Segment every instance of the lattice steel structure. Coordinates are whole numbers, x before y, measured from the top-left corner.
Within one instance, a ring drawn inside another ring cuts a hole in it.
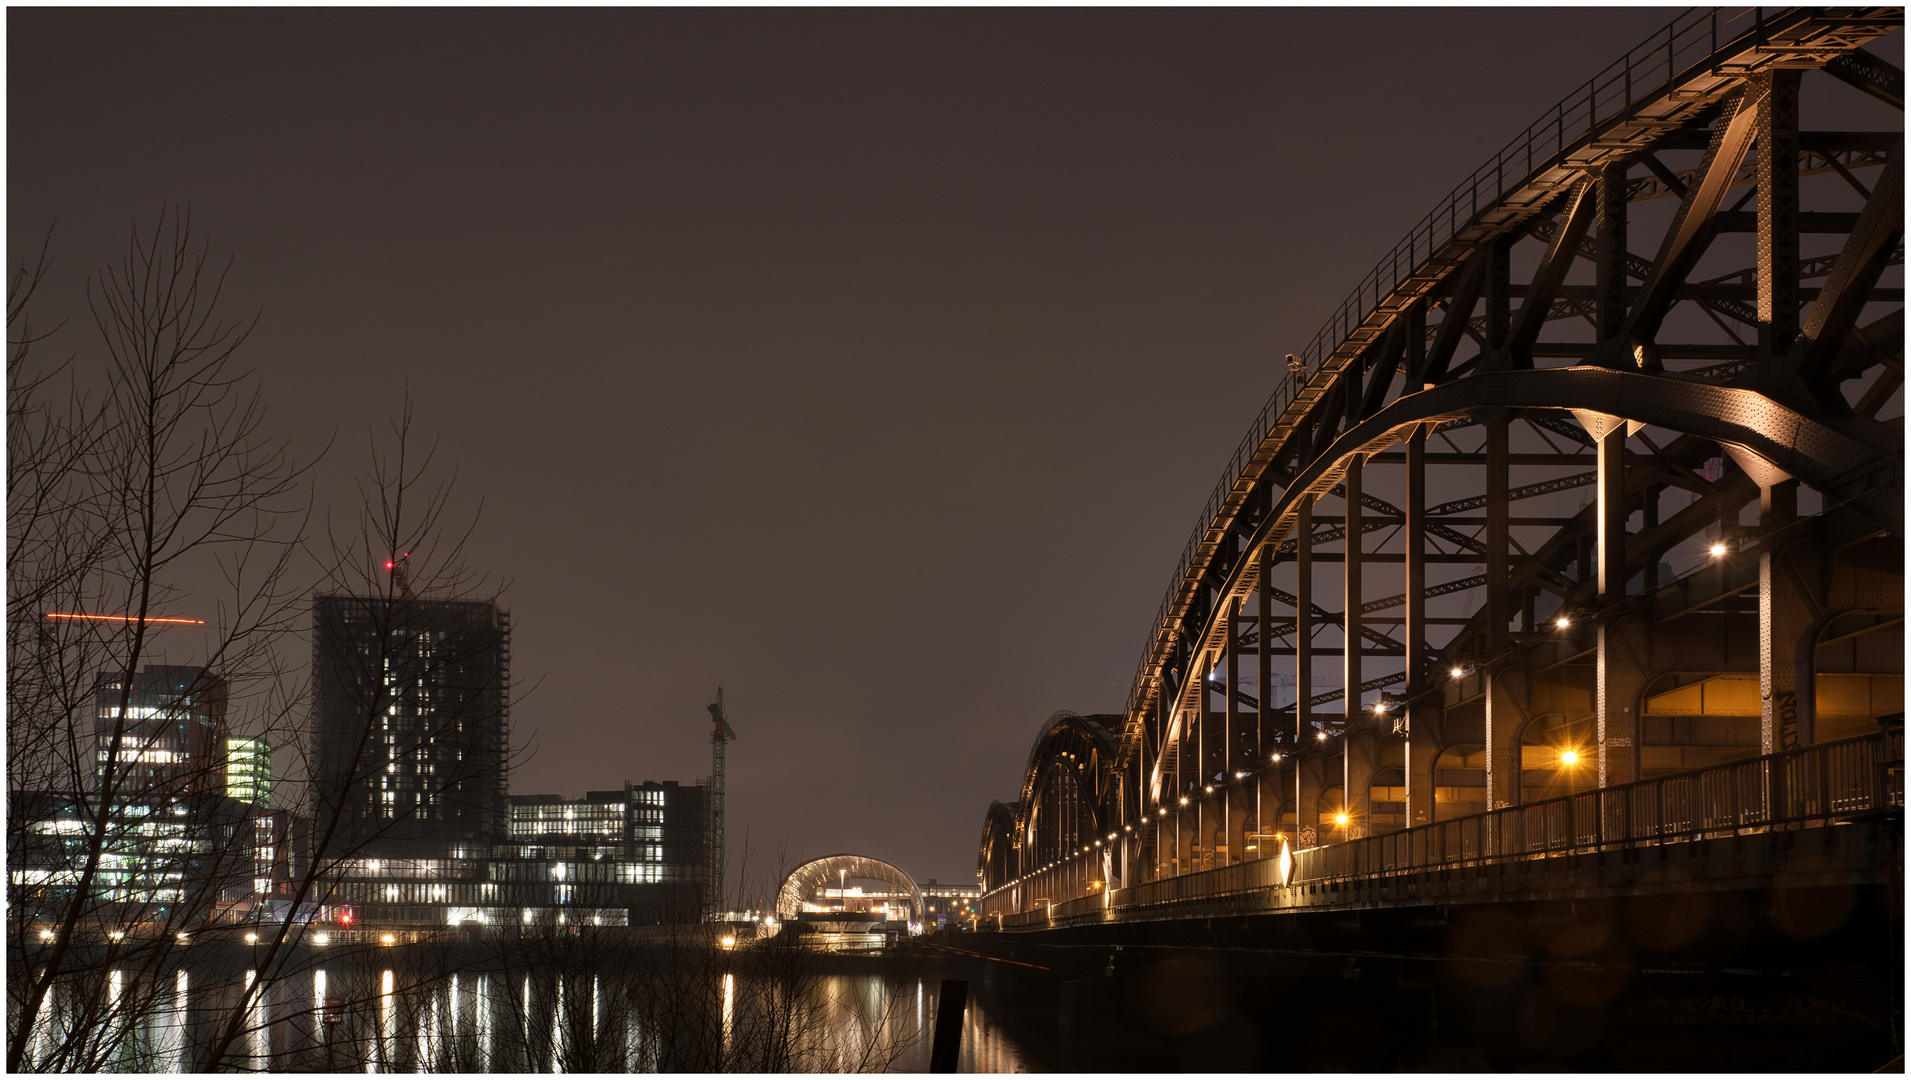
[[[990,806],[978,855],[985,914],[1012,916],[1042,905],[1143,903],[1135,888],[1257,860],[1326,865],[1307,850],[1459,820],[1877,733],[1902,718],[1902,424],[1877,418],[1902,400],[1903,131],[1801,131],[1800,94],[1853,88],[1902,109],[1903,73],[1862,46],[1902,25],[1902,8],[1690,11],[1543,116],[1443,200],[1357,287],[1291,367],[1232,458],[1178,564],[1120,717],[1051,716],[1031,756],[1018,802]],[[1763,788],[1748,820],[1778,821],[1784,793]]]

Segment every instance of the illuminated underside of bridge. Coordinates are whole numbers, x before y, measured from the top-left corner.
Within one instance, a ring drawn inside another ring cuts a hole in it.
[[[1802,95],[1864,92],[1902,109],[1903,73],[1862,47],[1901,25],[1902,8],[1689,12],[1547,113],[1438,205],[1374,270],[1298,357],[1228,465],[1171,580],[1122,714],[1050,716],[1031,751],[1019,799],[989,807],[978,856],[985,920],[1003,929],[1658,887],[1723,875],[1766,881],[1810,847],[1818,872],[1876,881],[1902,859],[1903,451],[1902,414],[1903,125],[1888,131],[1800,131]]]

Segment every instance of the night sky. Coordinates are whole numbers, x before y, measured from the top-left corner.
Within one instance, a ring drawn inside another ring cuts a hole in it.
[[[83,278],[167,201],[190,206],[197,231],[237,261],[226,301],[264,316],[245,352],[295,453],[309,457],[338,435],[319,472],[321,501],[348,514],[367,436],[414,395],[418,422],[458,471],[461,512],[483,511],[468,559],[509,582],[516,680],[537,685],[512,718],[534,754],[512,774],[513,792],[577,794],[646,779],[694,780],[710,770],[706,705],[721,682],[740,738],[728,755],[731,874],[748,830],[753,876],[777,860],[849,850],[891,860],[922,879],[970,882],[986,804],[1015,797],[1035,729],[1052,710],[1119,711],[1169,574],[1226,459],[1283,370],[1359,277],[1456,182],[1555,102],[1670,19],[1671,9],[1139,11],[68,11],[8,11],[8,257],[18,260],[57,218],[46,316],[83,313]],[[98,356],[76,326],[64,348]],[[1876,50],[1902,62],[1897,34]]]

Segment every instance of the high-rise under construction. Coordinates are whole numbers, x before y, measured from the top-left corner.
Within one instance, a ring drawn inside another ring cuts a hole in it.
[[[509,644],[509,615],[491,602],[423,599],[401,592],[388,597],[318,596],[314,606],[313,833],[325,837],[336,814],[336,840],[364,855],[466,858],[486,858],[490,843],[503,837],[507,823]]]

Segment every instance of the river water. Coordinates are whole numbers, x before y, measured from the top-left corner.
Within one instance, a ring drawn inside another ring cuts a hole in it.
[[[253,970],[202,964],[165,971],[111,970],[104,994],[58,993],[29,1041],[29,1059],[63,1071],[191,1072],[207,1070],[216,1044],[228,1042],[222,1061],[241,1070],[351,1072],[927,1072],[942,978],[951,973],[924,956],[830,957],[785,950],[783,956],[721,958],[717,965],[670,966],[645,956],[576,966],[542,965],[431,974],[400,963],[402,949],[284,972],[256,993]],[[993,1014],[976,984],[969,994],[958,1066],[962,1072],[1038,1072],[1041,1067]]]

